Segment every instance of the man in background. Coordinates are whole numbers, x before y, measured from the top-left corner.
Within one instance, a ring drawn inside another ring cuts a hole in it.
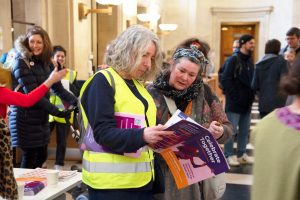
[[[222,77],[226,63],[228,59],[226,59],[224,64],[219,68],[218,73],[218,83],[219,87],[223,92],[224,95],[224,90],[222,85],[221,83]],[[239,40],[234,40],[233,42],[232,49],[233,53],[232,55],[238,52],[239,50]]]
[[[237,166],[241,164],[250,164],[254,162],[246,153],[246,146],[248,142],[248,138],[250,126],[250,119],[251,109],[254,98],[254,92],[251,88],[251,83],[253,76],[254,69],[254,65],[252,61],[252,54],[254,50],[255,46],[255,41],[253,36],[245,34],[241,36],[239,40],[239,45],[240,49],[227,59],[224,65],[224,71],[222,76],[221,83],[224,89],[225,93],[225,111],[229,120],[232,124],[234,129],[234,135],[225,145],[224,152],[230,166]],[[235,135],[237,138],[237,151],[236,156],[233,150],[233,146]]]
[[[281,77],[286,74],[288,70],[287,66],[287,62],[282,56],[278,55],[281,45],[280,41],[276,39],[271,39],[266,42],[265,47],[265,55],[261,60],[257,62],[252,82],[252,89],[257,93],[258,97],[259,109],[261,119],[264,117],[275,109],[285,106],[287,96],[280,93],[278,88]]]
[[[294,50],[296,54],[296,58],[299,57],[300,57],[300,29],[296,27],[292,27],[287,31],[286,36],[287,46],[281,50],[280,54],[283,55],[288,49],[292,49]]]
[[[233,53],[235,53],[239,51],[239,40],[234,40],[232,48],[233,48]]]

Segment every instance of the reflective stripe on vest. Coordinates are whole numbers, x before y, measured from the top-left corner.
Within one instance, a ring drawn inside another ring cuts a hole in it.
[[[51,91],[50,98],[50,102],[56,106],[59,110],[64,110],[65,108],[65,107],[62,102],[61,99],[52,92]],[[73,83],[75,81],[77,74],[77,72],[73,70],[69,70],[68,68],[68,71],[64,79],[70,81],[68,82]],[[55,121],[61,123],[66,123],[65,119],[50,115],[49,118],[49,122],[51,122]],[[69,120],[71,124],[73,121],[74,113],[72,112]]]
[[[150,159],[148,156],[148,152],[143,152],[141,156],[142,157],[144,157],[148,158],[143,161],[145,162],[137,162],[139,163],[133,162],[128,162],[118,163],[118,168],[114,168],[114,164],[110,162],[103,163],[93,162],[85,162],[86,159],[84,159],[83,166],[83,168],[88,170],[89,172],[104,173],[128,173],[143,172],[147,172],[151,171]],[[91,156],[95,156],[97,158],[105,156],[113,157],[112,156],[107,154],[108,153],[102,153],[89,151],[89,155]],[[121,157],[122,161],[124,161],[123,157],[122,159]],[[92,155],[92,154],[96,154],[97,155]],[[152,163],[153,165],[153,160]]]
[[[143,186],[150,182],[153,177],[154,172],[153,165],[153,152],[147,148],[143,148],[145,149],[138,158],[124,156],[117,154],[87,151],[84,151],[83,160],[83,166],[82,177],[84,183],[95,189],[111,189],[134,188],[138,188]],[[114,106],[115,112],[121,112],[131,114],[144,114],[144,106],[139,99],[134,96],[124,81],[112,68],[107,69],[111,72],[115,82],[115,104]],[[134,80],[134,83],[140,93],[147,101],[149,106],[146,114],[149,122],[149,126],[154,126],[156,122],[156,107],[152,98],[145,88],[141,84]],[[82,97],[82,95],[87,86],[94,77],[95,75],[84,83],[79,97]],[[102,70],[97,73],[102,73],[111,84],[109,76],[105,70]],[[82,113],[84,124],[88,123],[84,110]]]

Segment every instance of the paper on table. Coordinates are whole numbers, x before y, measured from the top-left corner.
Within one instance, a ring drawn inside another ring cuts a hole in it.
[[[49,169],[37,168],[33,170],[20,175],[17,179],[18,180],[27,180],[25,179],[32,180],[45,180],[46,178],[46,172],[50,170]],[[65,171],[61,170],[63,171],[59,171],[59,181],[63,181],[67,180],[72,177],[76,175],[77,173],[77,171],[76,170],[72,171]]]

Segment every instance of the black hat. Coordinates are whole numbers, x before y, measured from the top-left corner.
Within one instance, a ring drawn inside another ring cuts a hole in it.
[[[244,44],[253,39],[254,39],[254,37],[248,34],[244,34],[246,35],[242,35],[239,40],[239,43],[240,47]]]

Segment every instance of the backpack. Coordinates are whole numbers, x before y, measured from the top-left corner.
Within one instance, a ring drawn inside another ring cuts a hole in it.
[[[234,79],[236,79],[238,75],[240,75],[242,71],[242,62],[240,56],[238,54],[234,54],[230,57],[236,57],[236,64],[234,66]],[[225,63],[221,66],[218,72],[218,81],[219,79],[218,84],[219,88],[224,92],[225,92],[224,86],[222,84],[223,75],[225,70],[226,64],[227,66],[228,59],[226,59]]]
[[[75,113],[74,120],[75,127],[75,130],[73,126],[70,126],[71,134],[74,139],[75,139],[79,146],[80,150],[85,150],[85,147],[84,140],[87,135],[88,129],[88,127],[85,127],[82,113],[84,112],[83,108],[81,104],[81,94],[78,98],[78,102],[77,109],[78,107],[78,112]],[[111,86],[113,90],[114,94],[115,92],[115,82],[113,77],[110,71],[104,69],[108,74],[111,80]],[[87,80],[83,85],[82,87],[85,88],[84,86],[88,85],[89,83]],[[81,88],[80,94],[82,93],[82,89]],[[94,77],[96,75],[95,73]]]
[[[3,64],[3,66],[0,66],[0,85],[7,87],[7,88],[12,89],[12,74],[11,69],[17,52],[16,51],[13,47],[7,54],[6,58]],[[30,69],[30,65],[28,60],[24,58],[22,58],[23,60]],[[21,86],[19,83],[15,90],[15,91],[19,91],[17,90],[20,89]]]
[[[224,64],[219,68],[218,73],[218,87],[222,90],[224,90],[222,84],[221,83],[222,77],[225,67],[225,65],[226,63],[227,59]]]
[[[11,69],[13,61],[15,57],[16,52],[14,48],[12,48],[7,54],[5,58],[4,60],[3,58],[3,66],[0,66],[0,85],[4,86],[11,89],[12,87],[12,82]]]

